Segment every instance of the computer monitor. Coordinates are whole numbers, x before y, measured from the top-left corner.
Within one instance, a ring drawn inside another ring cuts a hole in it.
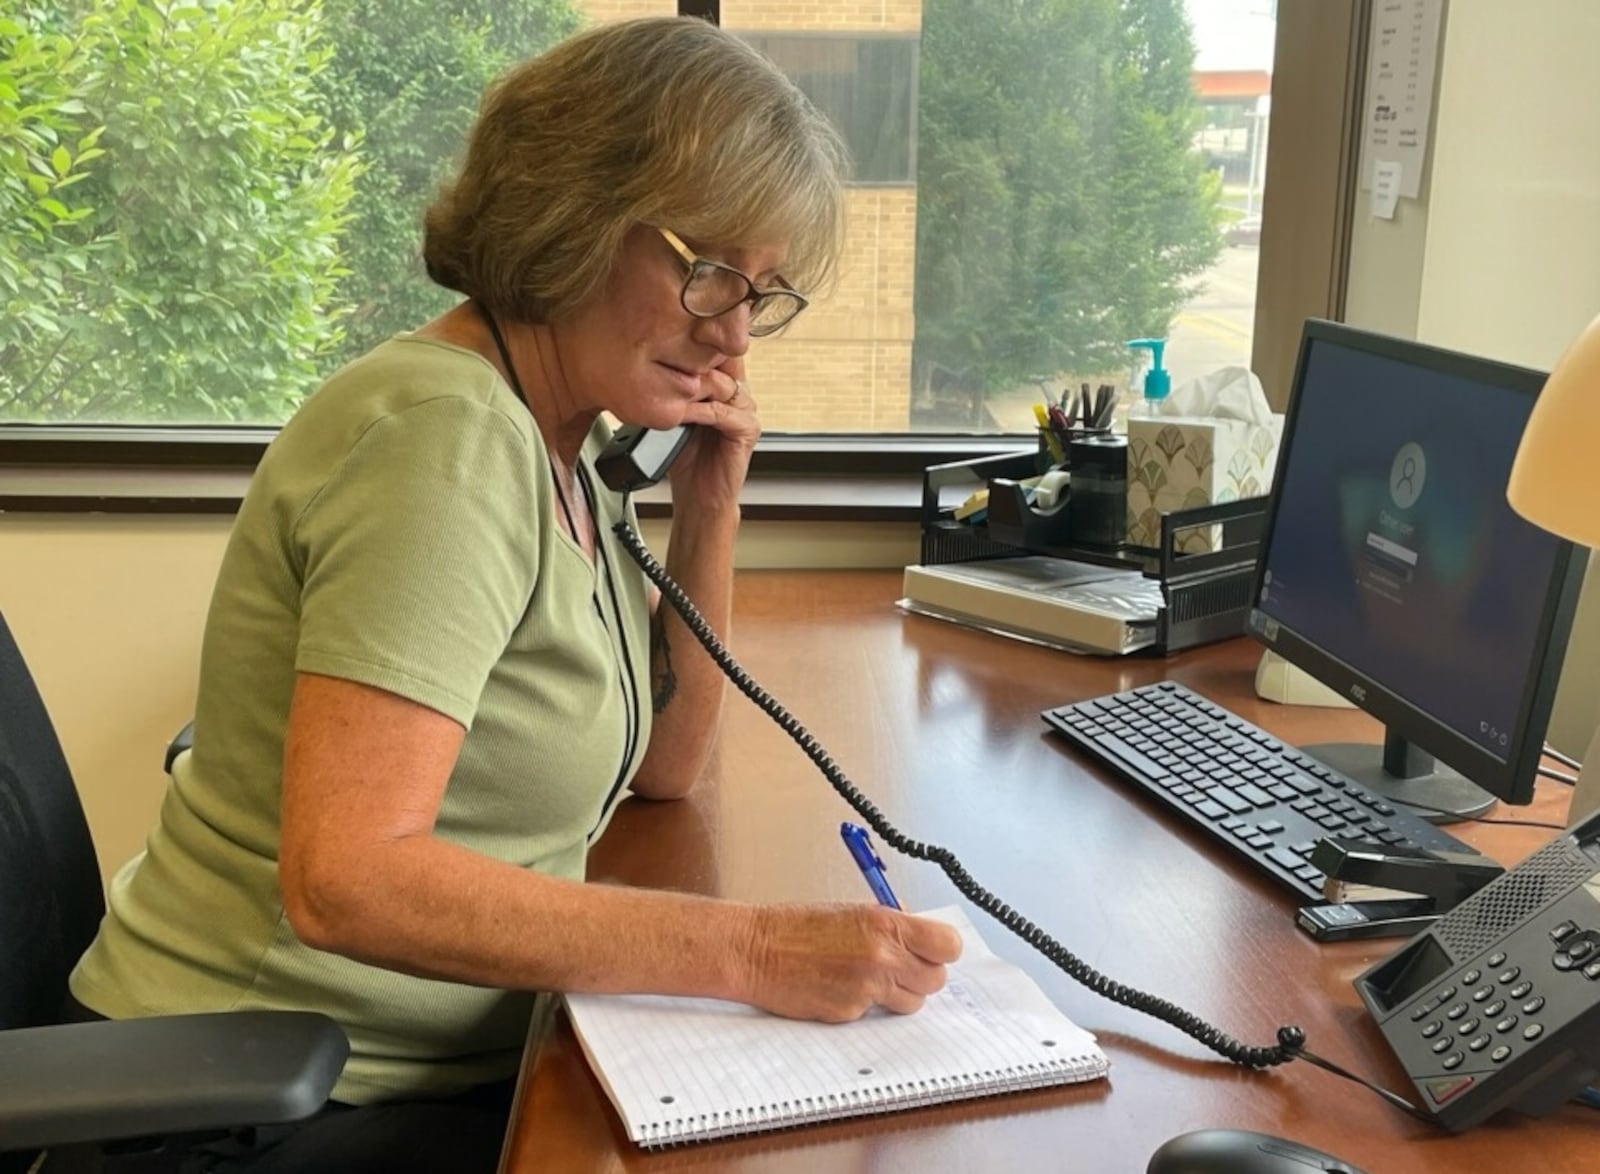
[[[1544,377],[1538,372],[1313,319],[1304,328],[1246,624],[1259,641],[1385,724],[1383,745],[1346,744],[1303,748],[1347,776],[1440,822],[1481,813],[1497,798],[1516,805],[1530,802],[1584,565],[1574,546],[1524,521],[1506,502],[1506,485],[1515,450]]]

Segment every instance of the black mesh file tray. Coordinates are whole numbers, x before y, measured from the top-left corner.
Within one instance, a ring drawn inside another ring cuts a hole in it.
[[[1243,634],[1267,501],[1265,495],[1170,512],[1162,515],[1160,548],[1132,545],[1102,546],[1073,542],[1064,504],[1043,511],[1032,506],[1021,483],[1038,472],[1038,453],[1030,450],[932,466],[924,471],[921,513],[921,563],[929,565],[1036,554],[1137,569],[1160,582],[1163,604],[1158,614],[1154,649],[1162,654]],[[1198,527],[1220,526],[1221,539],[1216,550],[1190,553],[1178,550],[1180,535]],[[987,517],[976,525],[954,518],[955,504],[982,487],[989,490]]]

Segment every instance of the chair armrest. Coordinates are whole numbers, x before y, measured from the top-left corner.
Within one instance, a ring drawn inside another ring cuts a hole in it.
[[[166,774],[170,774],[176,759],[181,753],[191,748],[193,744],[193,720],[184,725],[172,739],[165,753],[163,768]]]
[[[336,1023],[322,1014],[287,1011],[245,1011],[78,1023],[0,1032],[0,1151],[296,1121],[312,1114],[323,1105],[348,1056],[349,1043]]]

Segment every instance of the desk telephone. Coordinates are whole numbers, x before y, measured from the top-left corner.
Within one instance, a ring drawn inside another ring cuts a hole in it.
[[[1354,980],[1356,988],[1420,1094],[1428,1112],[1452,1131],[1465,1131],[1504,1107],[1537,1116],[1548,1114],[1600,1076],[1600,816],[1588,818],[1439,918],[1434,925]]]
[[[1600,821],[1599,813],[1490,883],[1354,981],[1356,988],[1424,1100],[1422,1109],[1368,1084],[1400,1108],[1459,1132],[1505,1107],[1533,1115],[1549,1114],[1600,1075]],[[1100,974],[977,882],[947,848],[912,840],[887,821],[802,725],[746,674],[626,522],[618,522],[613,532],[730,680],[792,738],[875,834],[903,855],[938,865],[958,891],[1074,979],[1095,993],[1172,1025],[1232,1062],[1262,1070],[1304,1057],[1338,1074],[1366,1083],[1307,1052],[1302,1029],[1282,1026],[1275,1047],[1247,1046],[1180,1007]],[[625,494],[660,481],[688,438],[687,426],[660,433],[632,425],[620,427],[595,465],[604,484]]]

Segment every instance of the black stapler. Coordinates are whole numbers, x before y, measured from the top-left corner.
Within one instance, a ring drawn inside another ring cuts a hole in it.
[[[1355,937],[1408,936],[1425,928],[1439,915],[1450,910],[1505,871],[1503,867],[1474,851],[1450,852],[1331,837],[1317,842],[1308,860],[1326,875],[1324,894],[1328,905],[1303,907],[1297,914],[1296,923],[1314,938],[1324,941]]]

